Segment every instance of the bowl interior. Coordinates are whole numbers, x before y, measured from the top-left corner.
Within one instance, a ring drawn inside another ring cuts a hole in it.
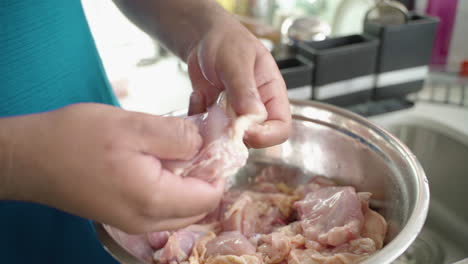
[[[330,178],[341,185],[350,185],[355,187],[357,191],[372,192],[371,206],[385,217],[389,223],[389,233],[387,237],[388,241],[392,240],[405,224],[414,205],[414,199],[410,195],[412,182],[409,187],[406,181],[412,181],[411,176],[406,179],[401,170],[401,165],[390,157],[388,152],[382,144],[388,144],[385,140],[381,139],[374,143],[371,138],[358,134],[353,129],[355,125],[361,130],[361,125],[357,123],[336,124],[321,122],[316,119],[308,119],[302,118],[293,120],[293,131],[289,140],[281,145],[259,150],[252,150],[247,165],[235,176],[234,186],[240,187],[249,185],[264,167],[276,166],[284,174],[294,176],[287,180],[290,185],[297,185],[305,182],[311,177],[318,175]]]
[[[429,194],[426,177],[419,163],[407,147],[390,134],[361,117],[335,107],[319,103],[312,102],[292,101],[292,112],[294,117],[292,134],[288,141],[280,145],[264,149],[252,150],[247,164],[235,177],[234,186],[249,185],[253,178],[264,168],[268,166],[278,166],[282,173],[292,176],[289,183],[293,185],[300,184],[317,175],[328,177],[340,184],[354,186],[357,191],[372,192],[371,207],[384,216],[388,223],[388,231],[384,248],[368,259],[365,263],[389,263],[404,252],[420,231],[427,214]]]

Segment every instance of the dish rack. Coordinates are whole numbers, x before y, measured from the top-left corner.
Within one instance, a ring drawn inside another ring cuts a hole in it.
[[[461,76],[457,73],[453,73],[436,71],[431,71],[425,81],[423,88],[419,91],[402,98],[393,98],[376,101],[370,101],[362,104],[349,106],[344,108],[361,115],[368,117],[409,108],[418,102],[425,102],[437,104],[452,105],[450,106],[460,107],[468,111],[468,77]]]
[[[421,101],[440,104],[447,104],[462,107],[468,110],[468,76],[461,76],[457,73],[441,72],[431,72],[428,77],[423,88],[420,92],[410,95],[408,98],[414,102]]]

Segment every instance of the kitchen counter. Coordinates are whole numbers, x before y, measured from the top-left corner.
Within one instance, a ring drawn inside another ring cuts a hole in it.
[[[417,102],[414,107],[407,109],[380,115],[371,117],[370,120],[379,125],[385,128],[391,127],[395,124],[416,125],[420,125],[431,126],[431,123],[437,123],[448,128],[452,128],[454,132],[461,135],[452,135],[465,141],[468,136],[468,108],[464,108],[459,106],[449,105],[445,105],[423,102]]]

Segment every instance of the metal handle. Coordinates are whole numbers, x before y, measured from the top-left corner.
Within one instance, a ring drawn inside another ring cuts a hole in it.
[[[409,21],[409,17],[407,8],[402,4],[393,0],[376,0],[376,5],[367,11],[364,19],[364,23],[370,22],[370,15],[374,12],[378,12],[382,14],[379,14],[380,18],[374,19],[372,21],[382,24],[404,24]],[[384,17],[382,13],[386,13]],[[393,12],[393,14],[388,14]]]

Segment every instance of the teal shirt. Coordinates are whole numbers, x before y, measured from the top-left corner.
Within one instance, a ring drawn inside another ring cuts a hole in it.
[[[53,110],[70,104],[82,102],[93,102],[118,105],[117,101],[112,92],[94,43],[79,0],[0,0],[0,117],[28,114]],[[55,263],[80,264],[89,263],[112,264],[117,263],[101,246],[89,220],[80,218],[49,207],[31,203],[0,201],[0,262],[12,264],[17,263]]]
[[[70,104],[80,102],[97,102],[113,104],[117,102],[112,93],[106,77],[79,0],[0,0],[0,116],[23,114],[52,110]]]

